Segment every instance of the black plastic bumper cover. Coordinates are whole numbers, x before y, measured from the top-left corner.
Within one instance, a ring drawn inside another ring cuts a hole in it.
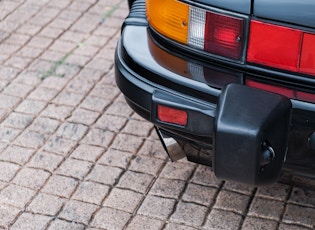
[[[281,172],[287,151],[291,118],[291,103],[289,99],[277,94],[267,92],[248,87],[242,85],[230,84],[222,91],[217,109],[217,114],[215,124],[215,131],[214,154],[213,166],[216,176],[221,179],[231,180],[254,185],[268,184],[278,180]]]

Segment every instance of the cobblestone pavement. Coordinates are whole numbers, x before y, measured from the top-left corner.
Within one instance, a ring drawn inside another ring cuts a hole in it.
[[[127,2],[120,0],[1,0],[0,5],[0,193],[0,229],[180,229],[313,229],[315,224],[315,192],[278,183],[270,187],[256,188],[217,181],[209,168],[183,161],[175,163],[169,162],[151,125],[135,114],[129,109],[114,82],[113,62],[114,50],[120,34],[120,26],[128,11]]]

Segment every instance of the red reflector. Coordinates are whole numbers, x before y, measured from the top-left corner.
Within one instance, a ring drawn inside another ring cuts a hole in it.
[[[247,61],[274,67],[293,71],[297,71],[299,59],[302,36],[302,32],[298,30],[293,29],[252,20],[250,24],[250,32],[248,49],[247,56]]]
[[[209,12],[206,13],[205,34],[204,49],[209,52],[231,58],[235,59],[239,59],[241,54],[242,43],[243,25],[243,20],[236,18]]]
[[[253,80],[246,79],[245,84],[248,86],[264,90],[271,92],[277,93],[285,96],[289,98],[294,98],[294,92],[293,90],[282,87],[271,85],[263,83],[257,82]]]
[[[315,35],[313,34],[304,33],[302,49],[301,53],[300,68],[300,72],[310,74],[315,74]]]
[[[187,123],[188,115],[186,111],[176,109],[161,105],[158,105],[158,118],[160,121],[170,123],[184,126],[188,124]]]

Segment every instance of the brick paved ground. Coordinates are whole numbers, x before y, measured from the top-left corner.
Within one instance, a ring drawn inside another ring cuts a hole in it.
[[[116,0],[1,0],[0,5],[0,193],[0,229],[168,229],[313,229],[315,225],[315,191],[279,184],[258,189],[215,180],[210,169],[184,161],[170,163],[164,153],[151,125],[132,112],[125,103],[114,82],[113,63],[114,49],[120,34],[119,28],[128,11],[126,1]]]

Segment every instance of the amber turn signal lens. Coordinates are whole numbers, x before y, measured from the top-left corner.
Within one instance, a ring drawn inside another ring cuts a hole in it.
[[[186,44],[187,42],[189,11],[189,5],[175,0],[146,0],[146,8],[147,18],[150,24],[155,30],[163,35],[172,39],[179,42]]]

